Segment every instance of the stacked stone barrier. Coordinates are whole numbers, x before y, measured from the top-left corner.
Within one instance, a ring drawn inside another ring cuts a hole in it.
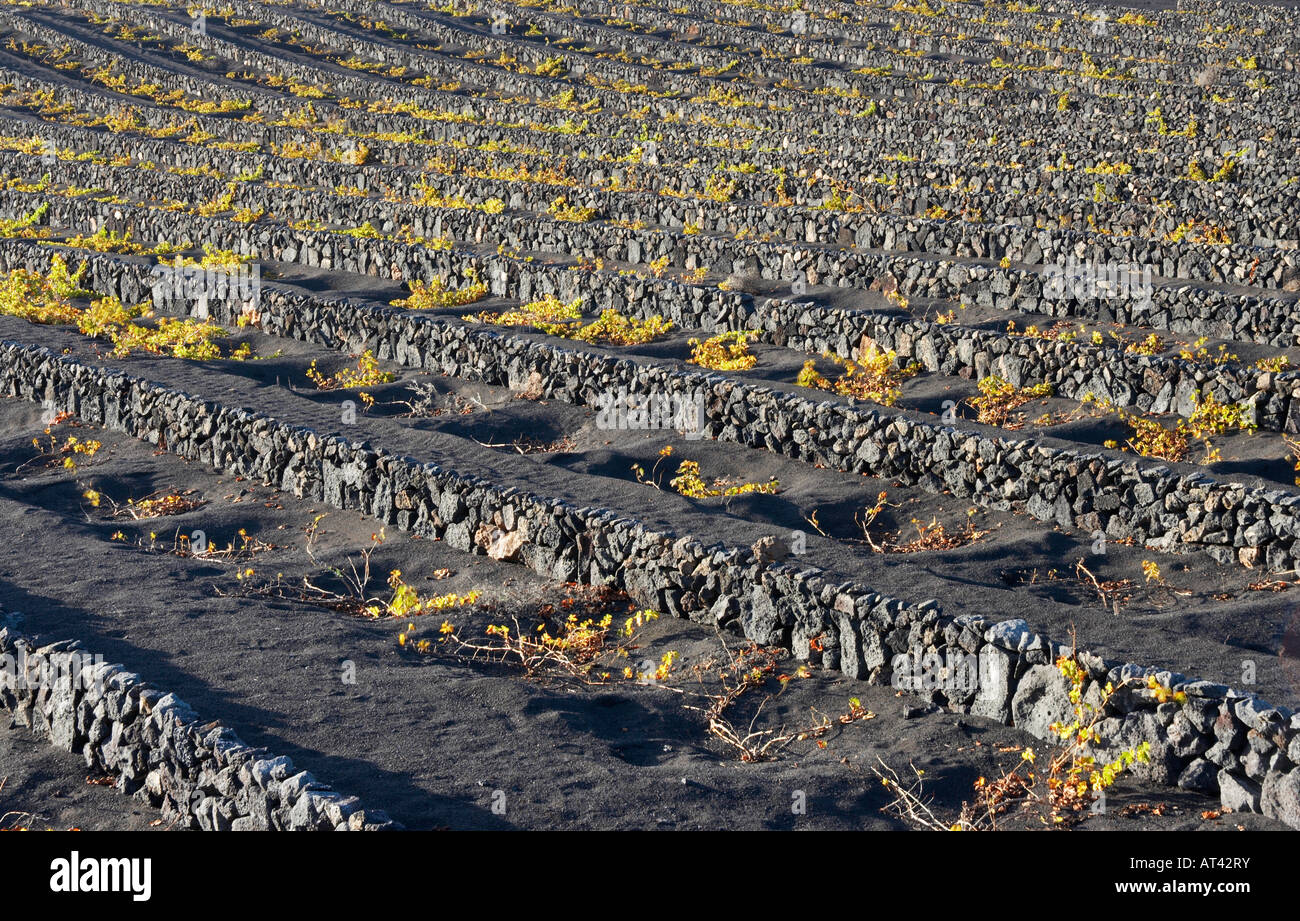
[[[625,389],[633,395],[705,396],[702,434],[842,470],[898,480],[930,490],[945,490],[994,509],[1021,508],[1039,520],[1175,552],[1201,550],[1217,560],[1284,573],[1300,565],[1300,494],[1219,480],[1188,465],[1166,465],[1135,458],[1006,438],[984,426],[952,427],[873,404],[814,399],[719,374],[685,371],[633,359],[612,357],[593,349],[558,347],[537,336],[478,330],[462,323],[361,304],[347,298],[320,298],[264,282],[256,309],[263,331],[337,348],[370,348],[381,359],[464,379],[521,388],[535,372],[546,395],[578,405],[598,406],[602,394]],[[134,303],[151,296],[154,279],[147,266],[100,258],[92,262],[91,280],[98,290]],[[16,265],[42,268],[50,252],[7,240],[0,250]],[[233,326],[247,308],[239,298],[206,302],[204,315]],[[191,312],[199,305],[178,299],[163,303],[177,312]]]
[[[1257,810],[1300,828],[1300,723],[1290,711],[1220,684],[1192,679],[1168,670],[1115,662],[1053,642],[1018,620],[996,622],[978,615],[945,616],[936,602],[904,603],[814,568],[774,561],[751,548],[729,547],[646,527],[609,509],[584,508],[386,452],[370,445],[283,424],[263,414],[222,406],[111,369],[89,366],[40,348],[10,342],[0,345],[0,393],[55,406],[80,418],[154,443],[227,474],[243,476],[343,509],[357,509],[393,526],[443,540],[458,551],[484,552],[473,536],[484,525],[521,535],[520,561],[550,578],[614,585],[645,606],[721,627],[732,623],[754,642],[783,646],[816,664],[875,682],[889,682],[900,656],[941,663],[958,653],[977,657],[980,678],[974,685],[952,681],[941,666],[931,697],[952,709],[1007,722],[1039,737],[1051,737],[1050,725],[1070,714],[1069,685],[1054,663],[1073,654],[1087,673],[1084,699],[1093,699],[1107,681],[1122,686],[1106,705],[1098,754],[1148,743],[1152,757],[1134,770],[1143,779],[1218,795],[1229,808]],[[280,781],[278,809],[312,814],[301,798],[317,803],[317,824],[343,818],[334,797],[310,797],[311,786],[243,753],[234,772],[228,753],[208,768],[213,790],[248,771],[255,802],[271,788],[261,774]],[[142,691],[136,698],[147,725],[175,734],[196,722],[180,705]],[[95,708],[88,698],[51,701],[47,693],[40,716],[66,738],[69,718],[83,726]],[[206,786],[176,786],[216,828],[230,815]],[[209,744],[242,747],[218,731]],[[165,792],[166,780],[142,781]],[[1164,691],[1186,696],[1161,703]]]
[[[494,281],[498,296],[534,297],[546,293],[589,298],[597,305],[619,307],[644,318],[658,313],[683,326],[710,331],[740,328],[756,330],[764,341],[817,354],[828,351],[848,357],[868,340],[921,363],[927,370],[977,380],[994,373],[1017,387],[1046,381],[1058,396],[1079,399],[1087,395],[1146,412],[1190,415],[1203,397],[1247,405],[1252,421],[1266,431],[1300,431],[1300,373],[1269,372],[1231,361],[1210,365],[1173,357],[1130,354],[1123,349],[968,328],[959,324],[942,324],[903,315],[827,307],[788,298],[760,298],[652,279],[627,280],[602,273],[580,273],[492,256],[436,253],[439,269],[421,261],[421,247],[408,247],[408,260],[399,264],[390,257],[367,255],[377,242],[322,232],[298,232],[279,224],[276,232],[259,234],[257,250],[272,257],[324,265],[334,249],[358,251],[356,263],[377,276],[399,271],[405,279],[450,273],[463,280],[473,271]],[[249,232],[240,224],[54,197],[47,218],[56,225],[124,228],[147,239],[178,233],[228,250],[247,247]],[[966,284],[951,263],[931,262],[932,276],[915,275],[905,258],[880,257],[860,281],[893,277],[906,292],[926,291],[925,283],[955,285],[957,296],[984,304],[1001,279],[990,269],[981,284],[979,267],[970,267]],[[519,236],[511,238],[525,249],[606,252],[640,244],[634,240],[620,241],[618,228],[607,229],[613,241],[601,241],[601,231],[561,221],[521,221]],[[485,231],[487,216],[454,209],[443,214],[429,232],[450,232],[458,239],[471,239]],[[45,199],[33,193],[0,192],[0,215],[18,217]],[[1034,285],[1041,296],[1044,282],[1023,272],[1021,290]],[[1169,309],[1159,306],[1154,287],[1150,312],[1155,315]],[[167,178],[159,195],[175,191]],[[661,234],[663,246],[673,245],[673,237]],[[327,213],[334,219],[346,217],[341,210]],[[392,227],[400,215],[380,223]],[[350,203],[334,202],[340,210]]]
[[[364,809],[359,798],[338,793],[306,771],[297,770],[290,758],[247,745],[228,726],[201,719],[185,702],[117,664],[107,663],[75,641],[41,642],[7,628],[0,628],[0,709],[8,711],[14,721],[59,749],[83,756],[87,768],[99,775],[113,775],[115,788],[159,810],[171,828],[226,831],[390,830],[402,827],[380,810]]]

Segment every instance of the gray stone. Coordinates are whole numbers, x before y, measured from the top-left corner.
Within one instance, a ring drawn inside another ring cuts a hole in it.
[[[1218,777],[1221,804],[1224,809],[1236,812],[1258,812],[1260,808],[1261,794],[1261,787],[1250,780],[1235,775],[1225,770],[1220,770]]]
[[[1015,652],[1021,651],[1023,645],[1027,644],[1032,633],[1027,623],[1021,619],[1014,619],[999,622],[988,629],[985,634],[985,641],[1005,649]]]
[[[1049,738],[1051,724],[1061,722],[1068,723],[1073,717],[1073,705],[1069,699],[1070,683],[1054,666],[1040,665],[1030,668],[1020,680],[1011,702],[1011,715],[1013,724],[1039,738]]]
[[[989,643],[979,651],[979,671],[977,692],[970,708],[970,714],[991,718],[1003,723],[1009,723],[1011,698],[1010,689],[1012,662],[1011,655]]]
[[[1264,814],[1280,820],[1292,828],[1300,829],[1300,770],[1293,770],[1284,774],[1273,772],[1266,775],[1263,782],[1260,803],[1260,807]]]
[[[1178,776],[1177,784],[1179,788],[1201,793],[1212,794],[1218,791],[1218,768],[1207,760],[1198,758],[1190,762]]]
[[[1174,754],[1181,759],[1199,755],[1205,752],[1211,745],[1210,737],[1198,730],[1184,712],[1177,712],[1166,729],[1166,734]]]
[[[781,645],[784,638],[780,615],[770,594],[757,585],[750,595],[750,604],[742,610],[740,618],[745,637],[761,645]]]

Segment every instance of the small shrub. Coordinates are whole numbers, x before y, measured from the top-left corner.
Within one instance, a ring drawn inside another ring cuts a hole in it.
[[[1017,330],[1015,321],[1009,321],[1005,333],[1010,337],[1021,337],[1039,339],[1048,341],[1071,342],[1078,338],[1080,330],[1067,322],[1061,320],[1045,330],[1041,330],[1035,325],[1031,324],[1026,327],[1023,332]]]
[[[638,345],[647,343],[671,330],[673,323],[664,321],[658,314],[644,320],[625,316],[615,309],[609,308],[603,310],[598,319],[573,333],[573,338],[593,344],[602,342],[618,345]]]
[[[1249,418],[1247,405],[1239,403],[1221,403],[1211,393],[1203,396],[1193,394],[1194,409],[1188,420],[1188,428],[1194,437],[1204,439],[1214,435],[1223,435],[1233,430],[1254,431],[1257,425]]]
[[[687,341],[692,350],[689,362],[716,371],[741,371],[753,369],[757,362],[757,357],[749,352],[749,339],[756,336],[757,332],[737,330],[722,333],[702,341],[694,338]]]
[[[1211,354],[1206,345],[1208,337],[1199,337],[1189,346],[1180,347],[1179,357],[1185,361],[1208,362],[1214,366],[1237,361],[1239,356],[1229,352],[1226,344],[1220,344],[1215,353]]]
[[[581,320],[581,307],[583,300],[580,296],[567,303],[549,294],[539,300],[530,302],[510,311],[493,313],[487,312],[463,316],[463,320],[480,322],[496,326],[525,326],[553,335],[565,335],[572,326]]]
[[[127,308],[116,296],[94,299],[85,310],[73,306],[69,298],[86,296],[92,293],[78,287],[87,270],[85,264],[75,273],[70,273],[61,257],[55,256],[48,276],[22,270],[11,271],[0,283],[0,314],[20,317],[34,323],[54,325],[75,325],[83,335],[109,339],[113,344],[115,357],[127,357],[137,351],[186,359],[206,360],[220,357],[220,348],[213,340],[226,335],[226,330],[206,320],[162,318],[152,327],[136,321],[150,316],[146,303]]]
[[[887,534],[878,541],[870,534],[870,527],[887,503],[887,493],[883,491],[878,494],[876,505],[865,509],[855,519],[858,523],[865,541],[875,553],[907,554],[942,550],[947,551],[981,540],[989,534],[991,530],[976,528],[973,521],[974,509],[969,509],[964,528],[950,530],[934,516],[928,524],[914,517],[911,521],[916,533],[909,537],[901,530],[894,534]]]
[[[463,306],[482,299],[488,294],[488,284],[480,280],[478,274],[471,269],[467,274],[469,281],[463,286],[457,289],[448,288],[442,278],[435,278],[427,284],[418,280],[409,284],[410,293],[407,298],[394,300],[389,302],[394,306],[415,310],[424,310]]]
[[[706,483],[700,476],[699,462],[684,459],[679,465],[676,476],[669,481],[669,485],[680,494],[692,498],[705,498],[742,495],[754,493],[765,494],[776,494],[780,488],[779,481],[773,478],[764,484],[756,483],[733,484],[719,478],[711,484]]]
[[[8,273],[0,284],[0,314],[22,318],[32,323],[51,325],[75,324],[82,311],[70,304],[68,297],[60,294],[50,280],[40,274],[21,269],[16,269]]]
[[[203,217],[213,217],[219,214],[234,210],[234,197],[236,188],[232,183],[222,195],[199,204],[195,209],[195,213]]]
[[[92,489],[87,489],[83,495],[93,507],[100,508],[104,501],[108,503],[108,515],[109,519],[128,520],[142,520],[179,515],[202,507],[205,503],[202,499],[194,495],[193,489],[183,493],[173,489],[166,492],[153,493],[140,499],[128,499],[125,505],[120,505],[108,497]]]
[[[49,442],[43,447],[40,438],[33,438],[31,443],[40,452],[38,456],[20,466],[20,470],[34,464],[41,467],[50,467],[58,463],[65,469],[75,472],[78,468],[78,458],[90,459],[94,457],[102,447],[102,443],[97,440],[87,439],[83,440],[74,435],[67,435],[61,444],[51,432],[51,427],[47,427],[44,432]]]
[[[560,78],[569,72],[563,58],[557,56],[548,58],[536,65],[532,72],[539,76]]]
[[[1155,333],[1150,333],[1146,338],[1138,342],[1128,343],[1125,347],[1125,351],[1131,354],[1153,356],[1158,354],[1164,350],[1164,344],[1161,338]]]
[[[1184,222],[1175,229],[1166,235],[1166,242],[1186,242],[1211,245],[1228,245],[1232,243],[1232,239],[1224,227],[1193,219]]]
[[[615,627],[612,614],[606,612],[614,597],[606,590],[595,590],[590,597],[568,596],[557,606],[566,612],[561,619],[556,605],[544,604],[537,612],[539,623],[533,631],[522,628],[517,620],[512,625],[492,624],[486,628],[487,642],[463,639],[454,625],[445,620],[439,629],[440,642],[454,654],[518,666],[529,678],[567,678],[585,684],[606,684],[619,674],[625,679],[641,682],[666,680],[680,657],[675,651],[666,653],[646,671],[632,666],[621,667],[637,647],[643,628],[660,617],[654,610],[640,610],[625,619],[621,627]],[[433,652],[433,644],[425,639],[411,644],[418,653]],[[407,646],[406,634],[398,638],[401,645]]]
[[[980,396],[970,398],[969,402],[976,408],[978,421],[984,424],[1000,426],[1006,426],[1011,413],[1019,407],[1033,400],[1052,396],[1052,384],[1044,383],[1022,388],[1017,388],[996,375],[991,375],[979,381]]]
[[[346,389],[355,389],[360,387],[375,386],[392,382],[397,377],[394,373],[381,370],[378,361],[370,350],[365,350],[358,358],[356,369],[346,368],[327,378],[316,369],[316,360],[312,361],[305,375],[321,390]]]
[[[590,221],[596,216],[597,211],[593,208],[571,205],[565,196],[559,196],[551,202],[547,213],[557,220],[578,223]]]
[[[704,196],[709,199],[719,203],[730,202],[734,197],[738,187],[736,182],[718,173],[713,173],[706,182]]]
[[[119,233],[108,229],[106,225],[102,225],[94,234],[88,235],[79,234],[66,239],[61,245],[72,248],[92,250],[97,252],[133,255],[145,252],[145,247],[141,244],[133,242],[131,232]]]
[[[514,310],[497,313],[484,312],[474,315],[467,315],[462,319],[497,325],[513,325],[530,327],[546,334],[583,341],[594,344],[634,345],[647,343],[671,330],[673,324],[656,315],[644,320],[627,316],[612,308],[605,309],[597,319],[583,326],[581,313],[582,297],[566,303],[550,294],[542,299],[526,304]]]
[[[120,358],[128,356],[137,351],[191,360],[210,360],[220,357],[220,348],[213,340],[226,335],[227,330],[206,320],[160,318],[154,326],[145,326],[135,321],[150,316],[146,303],[127,308],[115,295],[93,300],[88,310],[79,312],[77,322],[79,331],[88,336],[109,338],[114,347],[113,355]]]
[[[1144,457],[1151,457],[1173,462],[1181,461],[1185,458],[1190,446],[1186,424],[1182,419],[1172,428],[1165,426],[1157,420],[1138,416],[1119,411],[1120,415],[1132,428],[1132,433],[1127,442],[1129,448]]]
[[[450,593],[438,596],[421,597],[416,589],[405,582],[400,569],[392,569],[387,583],[391,589],[391,598],[384,604],[372,603],[366,607],[366,613],[375,618],[386,616],[393,617],[410,617],[443,611],[456,607],[471,605],[478,601],[482,592],[475,590],[462,594]]]
[[[189,360],[212,360],[220,357],[220,347],[212,340],[226,335],[226,330],[206,320],[198,321],[189,318],[181,319],[162,317],[153,328],[131,323],[110,330],[109,334],[114,346],[115,357],[125,357],[137,350]]]
[[[842,369],[840,376],[833,382],[816,371],[814,359],[807,360],[796,379],[796,385],[828,391],[842,396],[865,400],[888,406],[894,405],[901,394],[901,382],[919,372],[922,366],[914,362],[899,368],[895,351],[880,351],[873,342],[856,362],[827,352],[823,355]]]
[[[89,308],[79,313],[77,324],[79,331],[86,335],[96,337],[110,334],[113,330],[133,323],[135,319],[145,315],[145,308],[143,304],[128,308],[115,295],[93,300]]]
[[[45,202],[22,218],[0,220],[0,238],[30,238],[42,235],[41,231],[37,230],[37,225],[49,210],[49,203]]]
[[[1211,437],[1225,434],[1235,429],[1248,432],[1255,431],[1256,425],[1249,417],[1247,404],[1220,403],[1212,394],[1192,395],[1195,407],[1189,419],[1180,419],[1170,428],[1154,418],[1136,415],[1105,401],[1098,401],[1090,394],[1084,394],[1084,403],[1097,402],[1103,410],[1113,412],[1132,428],[1132,434],[1126,442],[1127,448],[1143,456],[1174,462],[1185,460],[1193,442],[1199,440],[1205,452],[1199,463],[1214,463],[1221,459],[1220,450],[1210,442]],[[1107,447],[1119,447],[1115,442],[1108,442]]]
[[[1069,698],[1073,712],[1069,722],[1054,722],[1050,727],[1056,750],[1042,765],[1035,749],[1025,748],[1015,766],[993,780],[981,776],[974,784],[975,802],[966,802],[954,820],[944,820],[935,815],[921,791],[921,772],[916,772],[917,781],[906,786],[891,768],[873,769],[883,786],[896,796],[888,808],[913,825],[930,830],[970,831],[997,830],[1008,816],[1018,814],[1031,823],[1043,822],[1050,826],[1069,827],[1087,819],[1094,802],[1130,767],[1150,760],[1149,742],[1120,750],[1111,761],[1099,762],[1095,753],[1104,742],[1098,728],[1107,715],[1107,708],[1115,694],[1132,682],[1094,684],[1090,689],[1087,671],[1073,654],[1057,658],[1056,669],[1070,684]],[[1182,702],[1187,696],[1163,687],[1152,677],[1145,683],[1155,699]]]
[[[370,222],[367,221],[359,226],[338,231],[338,233],[359,239],[380,239],[384,238],[384,234],[380,231]]]

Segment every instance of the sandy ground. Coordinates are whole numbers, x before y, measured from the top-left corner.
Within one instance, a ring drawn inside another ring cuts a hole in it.
[[[0,805],[0,830],[27,828],[35,830],[149,830],[164,828],[158,812],[98,782],[104,779],[87,775],[84,762],[79,756],[57,750],[22,727],[9,728],[7,718],[0,718]]]
[[[712,686],[691,673],[742,644],[685,622],[657,621],[639,639],[629,661],[657,660],[670,649],[681,656],[676,672],[661,688],[617,680],[603,686],[525,679],[512,667],[399,647],[400,620],[356,617],[286,600],[236,596],[235,567],[168,554],[172,533],[201,526],[220,544],[240,529],[274,546],[246,564],[294,583],[303,573],[329,585],[328,566],[358,559],[375,527],[355,514],[332,512],[253,484],[236,482],[112,433],[81,427],[77,434],[101,438],[105,447],[81,470],[12,471],[40,428],[37,406],[4,400],[0,515],[13,524],[15,539],[0,547],[0,605],[21,615],[17,625],[46,639],[74,637],[186,699],[205,718],[222,719],[249,742],[292,757],[299,766],[416,828],[898,828],[902,822],[882,810],[890,798],[870,770],[881,761],[904,774],[914,764],[940,812],[957,810],[976,779],[1013,765],[1028,738],[985,720],[927,710],[921,700],[817,670],[782,686],[775,677],[735,712],[740,723],[769,695],[755,728],[801,727],[846,712],[854,696],[875,716],[835,727],[820,740],[795,741],[774,761],[747,765],[705,731],[701,715],[690,710]],[[433,594],[482,589],[491,606],[449,614],[465,636],[584,593],[536,578],[518,566],[462,554],[436,543],[391,534],[372,556],[376,595],[389,568],[400,568],[410,583]],[[0,807],[41,813],[51,826],[136,828],[155,819],[130,799],[88,784],[78,759],[33,742],[24,730],[11,730],[0,744]],[[1112,797],[1108,814],[1090,818],[1083,827],[1252,827],[1271,824],[1257,817],[1201,819],[1216,804],[1203,797],[1134,788]],[[192,491],[207,504],[165,522],[112,520],[81,496],[88,483],[119,503],[160,490]],[[303,529],[322,511],[314,563],[307,557]],[[424,618],[411,637],[437,637],[437,618]],[[1165,815],[1122,815],[1125,804],[1143,810],[1163,802]],[[590,607],[626,617],[626,601]],[[784,658],[777,669],[793,675],[798,663]]]
[[[671,432],[612,432],[596,429],[594,412],[557,401],[527,401],[501,389],[402,370],[398,383],[371,389],[380,405],[345,427],[338,409],[346,394],[316,392],[303,373],[313,358],[329,374],[352,359],[317,347],[245,332],[264,361],[204,363],[135,358],[105,363],[195,394],[264,411],[283,421],[367,439],[388,449],[584,505],[609,507],[667,529],[729,544],[750,544],[764,536],[808,535],[803,561],[907,600],[942,599],[945,611],[1020,618],[1058,638],[1076,629],[1081,645],[1117,659],[1160,665],[1187,674],[1252,689],[1276,704],[1300,704],[1300,663],[1282,651],[1300,649],[1294,575],[1271,581],[1264,572],[1217,564],[1202,554],[1172,554],[1109,542],[1100,554],[1088,535],[1045,526],[1025,514],[984,510],[967,499],[926,492],[881,479],[850,475],[728,443],[686,440]],[[936,521],[955,531],[970,524],[987,535],[958,548],[915,554],[878,554],[865,544],[859,518],[884,490],[888,504],[872,526],[872,538],[913,536],[917,525]],[[779,494],[690,501],[667,487],[679,459],[698,459],[704,475],[759,482],[775,477],[782,484]],[[414,382],[428,381],[475,412],[416,419],[399,419]],[[0,317],[0,335],[24,337],[96,362],[95,349],[76,335]],[[1125,582],[1118,616],[1075,568],[1080,561],[1099,581]],[[1143,560],[1158,562],[1162,581],[1149,582],[1142,573]],[[632,467],[639,464],[661,489],[638,484]],[[514,446],[540,444],[561,449],[521,455]],[[675,457],[661,461],[659,452],[670,445]]]
[[[386,597],[385,578],[395,568],[422,594],[483,592],[475,607],[448,612],[463,637],[480,637],[491,623],[534,624],[569,601],[586,616],[628,617],[628,603],[544,580],[522,569],[393,532],[375,540],[376,523],[227,477],[113,434],[65,423],[53,432],[101,438],[105,448],[76,472],[35,464],[39,408],[0,399],[0,517],[10,538],[0,543],[0,605],[17,627],[46,639],[76,638],[186,699],[203,717],[217,720],[414,828],[902,828],[872,767],[920,771],[937,816],[952,817],[979,777],[996,777],[1032,742],[1014,729],[927,708],[923,701],[817,670],[802,678],[790,657],[773,660],[771,675],[727,715],[742,732],[778,733],[830,720],[829,732],[792,741],[767,762],[747,763],[708,730],[699,708],[718,690],[718,671],[742,644],[689,623],[659,620],[636,637],[606,683],[529,678],[507,665],[466,658],[441,645],[419,653],[417,640],[438,640],[439,619],[366,618],[305,603],[291,590],[259,591],[272,582],[294,588],[305,578],[336,592],[373,544],[367,594]],[[1081,646],[1254,690],[1275,703],[1300,705],[1300,588],[1197,555],[1175,556],[1112,543],[1100,554],[1086,535],[1061,532],[1022,515],[974,508],[968,500],[844,474],[730,444],[685,441],[671,433],[614,433],[597,430],[591,411],[552,401],[520,400],[506,390],[403,372],[392,386],[372,389],[381,404],[345,430],[339,424],[340,393],[316,393],[303,374],[313,358],[327,374],[350,362],[346,355],[244,331],[262,360],[237,364],[138,359],[106,362],[188,392],[269,413],[282,421],[372,440],[377,445],[585,505],[600,505],[708,541],[748,544],[763,536],[807,535],[807,562],[910,601],[940,598],[946,611],[1021,618],[1061,639],[1077,629]],[[0,814],[14,812],[36,827],[151,828],[157,816],[87,778],[79,758],[0,725]],[[1122,783],[1082,829],[1224,829],[1277,827],[1261,817],[1217,816],[1214,799]],[[1289,488],[1293,474],[1276,435],[1228,438],[1213,474]],[[690,501],[666,488],[674,466],[655,463],[669,446],[713,476],[782,483],[779,495]],[[405,292],[391,281],[268,264],[266,278],[384,303]],[[865,539],[906,538],[930,521],[982,531],[980,539],[954,549],[916,554],[875,554]],[[972,381],[923,374],[905,383],[900,407],[924,415],[974,392]],[[74,334],[0,318],[0,337],[41,343],[91,362],[102,352]],[[197,530],[221,546],[247,535],[262,549],[236,559],[196,559],[171,552],[177,535]],[[175,517],[138,521],[112,511],[152,493],[179,491],[201,504]],[[789,391],[806,354],[759,345],[760,367],[747,378]],[[1112,423],[1087,417],[1038,433],[1049,443],[1093,447],[1120,434]],[[471,412],[412,419],[400,415],[416,381],[430,382]],[[691,331],[680,330],[649,346],[620,352],[682,368]],[[658,685],[618,679],[624,663],[658,662],[668,652],[677,656],[672,673]],[[1075,566],[1081,561],[1099,580],[1126,581],[1119,610],[1102,604]],[[875,292],[815,290],[818,301],[867,309],[884,306]],[[1012,315],[975,311],[962,321],[1000,329]],[[858,519],[883,491],[888,501],[866,535]],[[872,716],[840,724],[855,697]],[[1027,411],[1069,410],[1074,403],[1049,399]],[[1161,581],[1141,576],[1146,559],[1159,561]],[[1277,352],[1239,345],[1246,362]],[[636,481],[633,465],[643,466],[660,489]],[[91,487],[105,497],[97,508],[84,497]]]

